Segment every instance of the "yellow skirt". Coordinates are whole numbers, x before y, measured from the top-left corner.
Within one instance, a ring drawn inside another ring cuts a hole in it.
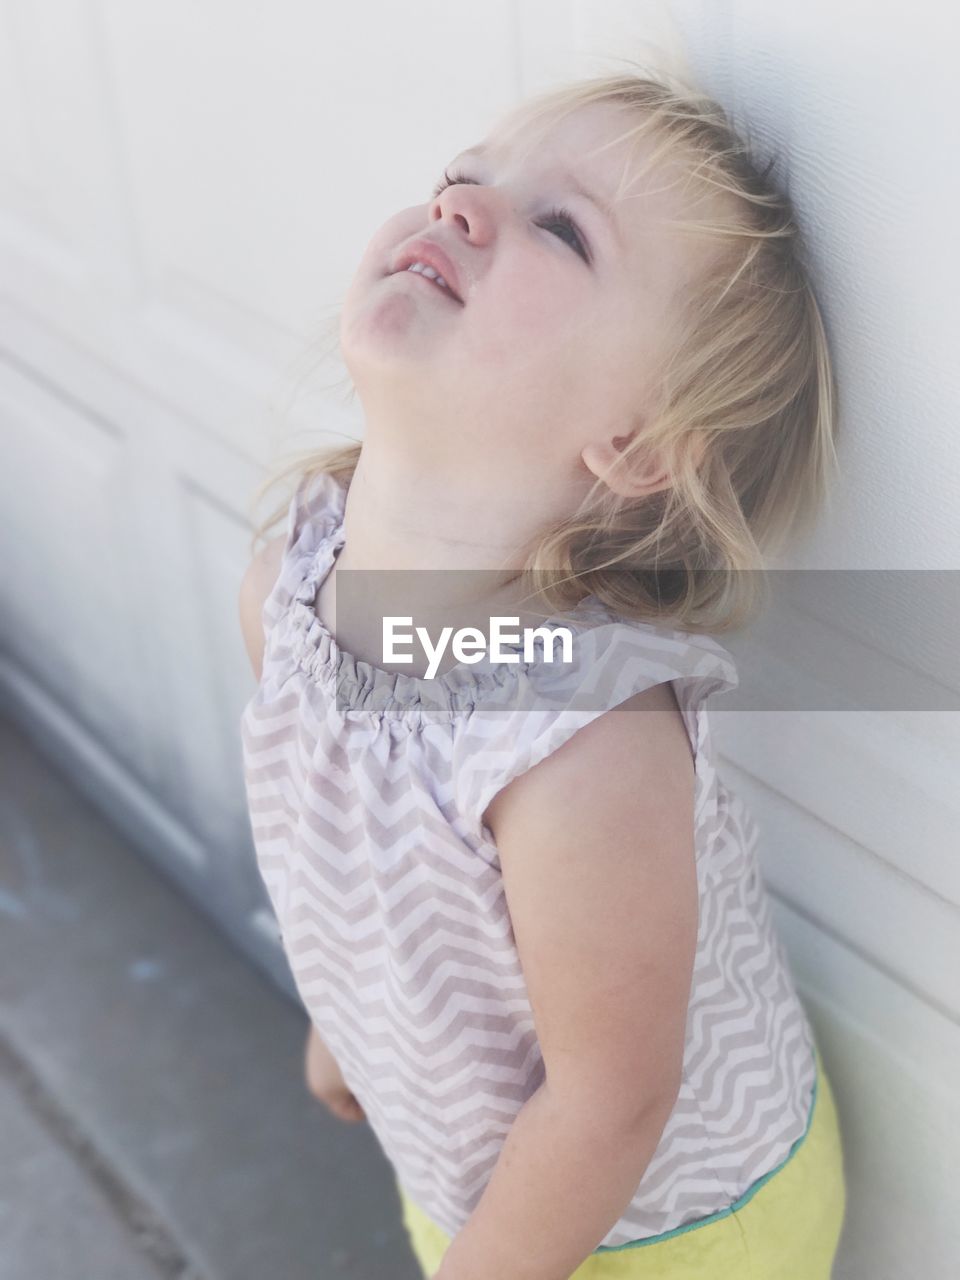
[[[784,1161],[731,1206],[700,1221],[648,1240],[595,1251],[572,1273],[570,1280],[723,1280],[829,1280],[845,1213],[846,1196],[841,1139],[834,1098],[818,1052],[817,1057],[817,1084],[809,1127]],[[451,1240],[407,1195],[398,1181],[404,1223],[415,1255],[426,1277],[433,1277]]]

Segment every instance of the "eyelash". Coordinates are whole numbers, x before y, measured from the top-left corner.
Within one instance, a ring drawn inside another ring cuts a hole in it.
[[[579,247],[571,246],[585,261],[589,262],[589,253],[586,242],[573,216],[564,207],[558,207],[547,212],[541,221],[545,223],[555,222],[566,226],[574,235]],[[477,185],[475,181],[457,172],[451,175],[444,170],[443,179],[434,187],[433,195],[434,199],[448,186],[464,183]]]

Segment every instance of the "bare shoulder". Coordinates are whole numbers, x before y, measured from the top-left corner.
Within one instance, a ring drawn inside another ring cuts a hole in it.
[[[610,798],[612,791],[628,791],[641,775],[646,783],[664,783],[681,803],[692,790],[695,774],[692,748],[671,683],[662,682],[636,694],[582,728],[544,760],[509,783],[490,802],[483,818],[497,837],[498,828],[521,822],[526,814],[533,814],[548,800],[554,813],[563,807],[563,796],[583,798],[587,795]]]
[[[252,558],[243,575],[239,591],[238,606],[241,631],[255,677],[260,679],[265,641],[262,623],[262,612],[264,604],[278,577],[286,534],[281,534],[267,541],[264,545]]]

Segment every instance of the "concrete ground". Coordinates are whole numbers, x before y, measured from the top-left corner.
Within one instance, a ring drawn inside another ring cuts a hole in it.
[[[301,1078],[306,1018],[123,840],[10,724],[0,723],[0,1280],[421,1280],[404,1232],[392,1173],[369,1127],[340,1123],[307,1093]]]

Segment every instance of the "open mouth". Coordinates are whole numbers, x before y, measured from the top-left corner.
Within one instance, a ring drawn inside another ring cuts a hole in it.
[[[418,270],[414,271],[406,267],[392,273],[394,275],[400,275],[415,276],[424,284],[431,287],[434,291],[446,295],[452,302],[462,306],[462,302],[449,286],[445,284],[438,284],[434,278]]]
[[[412,276],[426,285],[431,287],[432,291],[445,295],[451,301],[456,302],[457,300],[447,288],[436,283],[436,281],[426,276],[419,272],[412,271],[405,268],[402,272],[394,273],[408,276]]]

